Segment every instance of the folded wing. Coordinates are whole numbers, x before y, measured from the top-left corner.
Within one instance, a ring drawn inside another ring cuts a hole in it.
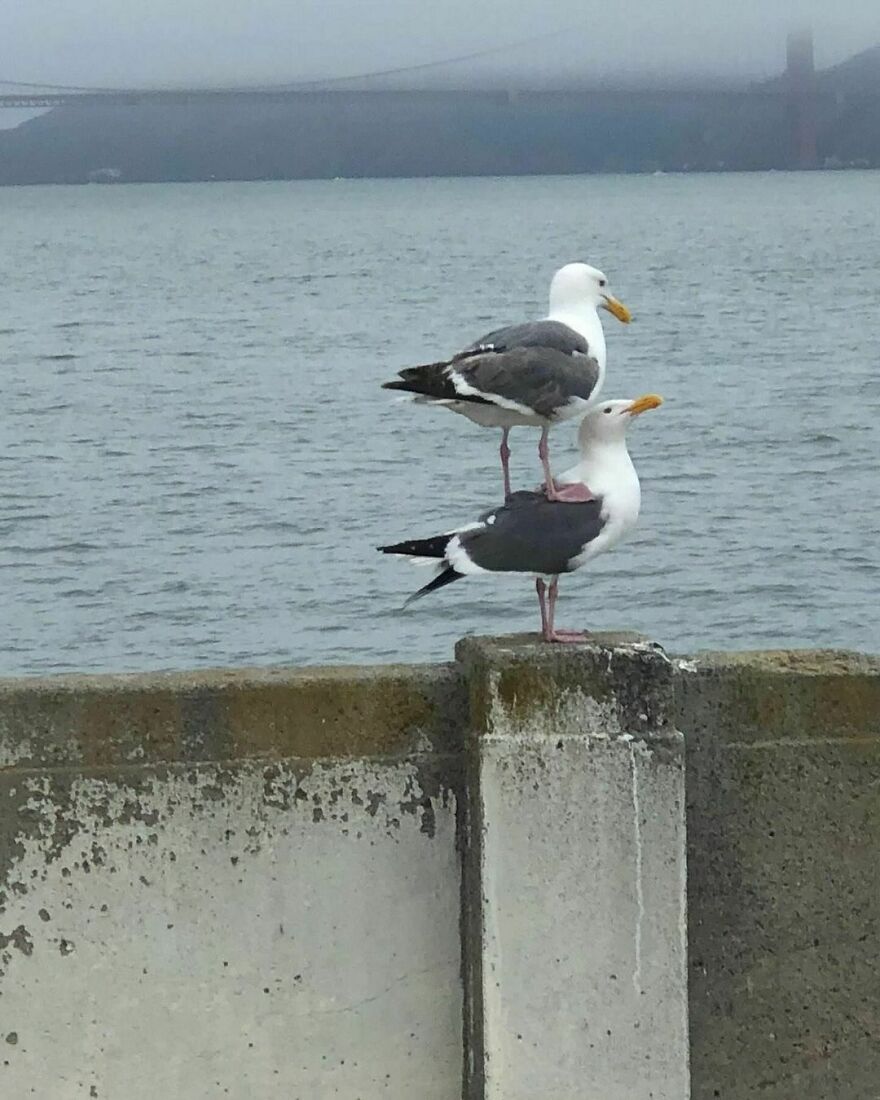
[[[547,320],[505,327],[487,334],[450,360],[406,369],[399,373],[399,379],[384,384],[385,388],[412,392],[433,400],[445,402],[473,402],[494,405],[551,420],[575,400],[589,400],[600,378],[599,365],[583,336],[561,322]]]
[[[522,572],[545,575],[555,575],[571,571],[576,565],[575,560],[602,531],[605,523],[601,497],[580,503],[550,502],[543,493],[516,492],[504,506],[481,515],[481,525],[458,535],[461,550],[474,565],[492,572]]]

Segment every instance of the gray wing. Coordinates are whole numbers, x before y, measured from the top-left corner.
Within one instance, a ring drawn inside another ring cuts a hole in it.
[[[561,322],[539,321],[500,329],[488,334],[455,357],[450,364],[450,372],[491,401],[493,396],[514,402],[549,419],[574,398],[589,399],[599,379],[599,365],[583,336]]]
[[[532,573],[546,575],[565,573],[572,569],[572,560],[580,554],[586,545],[597,537],[604,527],[601,497],[582,503],[550,502],[543,493],[517,492],[512,495],[504,506],[490,511],[480,517],[483,527],[462,533],[458,539],[473,563],[491,571]]]
[[[549,320],[543,320],[508,326],[492,331],[470,345],[454,357],[453,361],[459,361],[477,354],[489,352],[501,353],[517,348],[536,347],[555,350],[566,355],[590,353],[588,344],[583,336],[562,322]]]

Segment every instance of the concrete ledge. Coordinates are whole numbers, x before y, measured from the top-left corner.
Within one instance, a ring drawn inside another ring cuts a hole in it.
[[[467,705],[466,691],[459,669],[453,665],[221,671],[121,676],[69,676],[53,678],[0,680],[0,766],[96,766],[132,763],[190,762],[237,759],[344,758],[431,751],[459,752]]]
[[[495,638],[465,638],[456,645],[456,657],[466,674],[469,693],[471,733],[481,737],[516,728],[532,730],[550,738],[557,727],[564,734],[574,732],[567,711],[572,705],[581,715],[580,730],[654,737],[674,729],[671,704],[674,668],[658,645],[635,633],[596,633],[585,644],[548,646],[535,635],[518,635]]]
[[[805,739],[880,736],[880,658],[844,651],[804,651],[702,653],[692,658],[677,661],[676,694],[678,724],[692,737],[699,738],[708,730],[712,741],[745,742],[784,738]]]

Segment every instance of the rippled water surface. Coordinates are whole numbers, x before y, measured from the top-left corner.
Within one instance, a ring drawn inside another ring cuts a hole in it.
[[[427,575],[373,550],[381,541],[445,530],[499,499],[497,436],[445,412],[394,403],[378,384],[406,364],[442,356],[496,324],[542,313],[552,269],[575,257],[601,264],[637,318],[627,329],[608,317],[608,397],[660,391],[667,404],[636,422],[630,441],[643,484],[643,519],[634,539],[562,583],[561,625],[642,630],[672,649],[800,645],[880,649],[878,519],[880,271],[876,173],[331,182],[0,189],[0,362],[3,390],[0,460],[0,673],[446,658],[462,633],[534,629],[538,614],[530,579],[465,580],[401,613],[398,605]],[[512,434],[516,482],[538,482],[537,433],[521,428]],[[572,460],[573,431],[563,425],[553,435],[557,467]]]

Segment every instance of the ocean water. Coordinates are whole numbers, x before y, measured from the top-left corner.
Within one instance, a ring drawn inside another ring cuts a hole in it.
[[[582,258],[601,266],[636,318],[627,328],[608,317],[608,398],[660,391],[667,403],[634,423],[630,446],[644,486],[642,520],[633,539],[561,583],[560,626],[643,631],[671,650],[786,646],[880,648],[877,470],[880,453],[880,272],[876,173],[311,182],[0,189],[0,379],[0,674],[249,665],[444,660],[461,634],[535,630],[538,607],[529,577],[463,580],[401,612],[401,601],[429,575],[374,550],[381,542],[441,532],[499,501],[498,436],[444,411],[397,403],[378,385],[403,366],[444,356],[495,325],[543,314],[549,277],[562,262]],[[511,434],[515,484],[538,483],[537,432],[520,428]],[[561,425],[550,439],[556,469],[574,460],[574,430]]]

